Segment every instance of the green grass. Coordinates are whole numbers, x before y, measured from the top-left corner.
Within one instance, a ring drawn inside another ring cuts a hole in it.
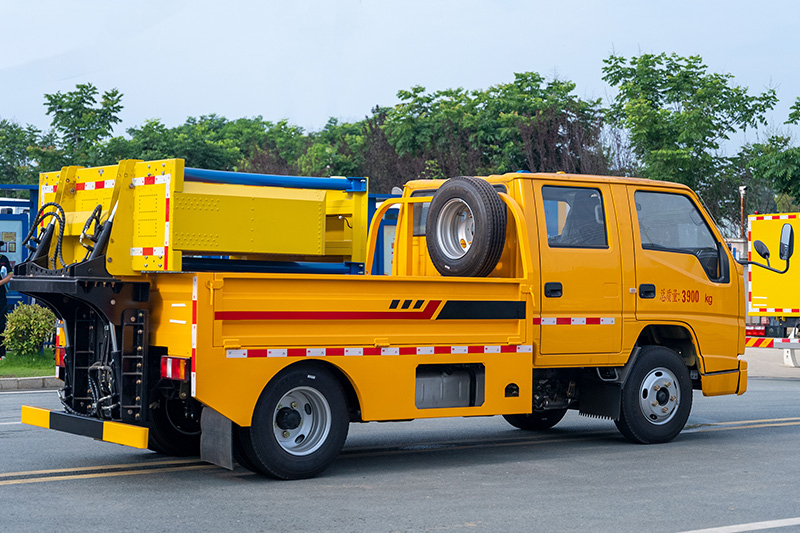
[[[29,356],[21,357],[12,353],[8,353],[4,359],[0,361],[0,378],[17,377],[27,377],[50,376],[55,374],[55,363],[52,349],[45,349],[43,354],[38,354],[34,357]]]

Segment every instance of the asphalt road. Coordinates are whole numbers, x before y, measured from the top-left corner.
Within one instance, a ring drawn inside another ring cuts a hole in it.
[[[567,530],[672,532],[724,527],[720,531],[750,531],[757,527],[786,526],[775,531],[800,529],[800,406],[800,379],[751,379],[749,392],[741,397],[706,398],[695,392],[693,413],[686,430],[671,444],[647,446],[629,444],[618,434],[612,422],[581,417],[572,412],[552,431],[531,434],[512,428],[501,417],[435,420],[380,424],[352,424],[344,453],[319,479],[280,482],[252,474],[238,467],[232,472],[191,459],[176,459],[17,423],[21,404],[58,408],[55,392],[0,393],[0,523],[5,531],[37,531],[54,529],[168,531],[559,531]],[[768,522],[734,529],[727,526]]]

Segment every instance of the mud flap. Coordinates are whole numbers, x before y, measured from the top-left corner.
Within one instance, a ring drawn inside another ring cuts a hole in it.
[[[211,463],[229,470],[233,470],[233,454],[232,421],[209,407],[205,406],[202,411],[201,418],[201,433],[200,450],[201,460]]]
[[[622,385],[615,382],[606,382],[589,380],[585,380],[580,387],[580,398],[579,411],[581,415],[602,418],[609,418],[615,420],[620,419],[622,391]]]

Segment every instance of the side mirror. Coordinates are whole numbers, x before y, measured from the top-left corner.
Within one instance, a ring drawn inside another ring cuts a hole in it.
[[[766,245],[760,240],[756,240],[753,244],[755,249],[757,253],[769,263],[769,259],[770,253]]]
[[[793,228],[789,223],[785,223],[782,228],[780,243],[780,248],[779,257],[783,260],[787,260],[793,255]]]
[[[771,267],[769,261],[770,253],[767,247],[762,241],[758,240],[753,242],[753,247],[758,254],[766,261],[766,265],[747,260],[737,259],[737,262],[743,265],[751,265],[761,267],[776,273],[781,274],[788,272],[789,266],[789,260],[793,253],[793,228],[789,223],[785,223],[782,228],[780,237],[779,254],[780,259],[786,262],[785,268],[781,270]]]

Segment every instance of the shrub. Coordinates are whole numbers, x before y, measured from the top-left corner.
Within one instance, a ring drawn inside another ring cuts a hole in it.
[[[27,356],[32,357],[39,353],[44,342],[50,338],[55,329],[56,317],[50,309],[35,304],[31,305],[23,304],[16,307],[12,312],[8,314],[3,343],[7,350],[14,352],[21,356]]]

